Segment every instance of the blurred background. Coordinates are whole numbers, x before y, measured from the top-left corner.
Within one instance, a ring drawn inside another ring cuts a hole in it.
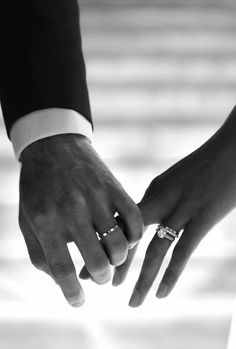
[[[196,148],[217,130],[235,104],[236,88],[236,1],[229,0],[80,0],[82,33],[91,103],[95,125],[94,143],[100,154],[131,196],[138,202],[152,178],[172,164]],[[17,224],[19,164],[15,161],[11,144],[6,136],[2,118],[0,124],[0,334],[0,349],[28,349],[33,347],[43,349],[101,348],[106,349],[171,349],[199,348],[204,349],[222,349],[227,347],[236,291],[236,213],[234,212],[212,230],[196,251],[183,275],[171,296],[163,301],[155,298],[159,277],[156,281],[144,305],[138,309],[128,308],[128,302],[135,281],[138,275],[146,247],[154,233],[154,227],[149,228],[142,242],[136,259],[125,284],[117,288],[107,285],[99,287],[90,282],[83,282],[87,303],[80,309],[73,309],[68,306],[58,288],[51,279],[31,266],[25,245]],[[82,263],[78,251],[72,244],[70,249],[79,272]]]

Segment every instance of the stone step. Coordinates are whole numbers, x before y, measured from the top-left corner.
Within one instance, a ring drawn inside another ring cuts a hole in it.
[[[123,124],[132,126],[134,123],[141,127],[153,125],[159,126],[164,124],[175,127],[178,123],[182,126],[185,123],[194,127],[198,124],[202,125],[205,123],[214,125],[222,123],[230,113],[235,104],[235,90],[225,91],[216,91],[214,94],[209,91],[199,91],[182,93],[176,90],[162,91],[145,91],[139,90],[133,91],[127,90],[118,91],[110,89],[105,92],[95,89],[90,88],[90,97],[93,119],[96,126],[103,125],[110,125],[114,124],[114,128]],[[12,157],[13,153],[11,143],[7,141],[0,152],[3,158]],[[3,122],[0,122],[0,134],[5,134],[5,128]],[[7,152],[4,156],[4,148]]]
[[[81,24],[83,30],[88,30],[96,28],[96,31],[102,31],[108,28],[111,32],[119,29],[121,32],[134,30],[138,31],[166,30],[181,31],[185,28],[192,30],[207,31],[232,30],[236,26],[234,19],[236,8],[232,9],[212,8],[209,9],[205,8],[194,9],[182,8],[163,8],[143,6],[129,7],[128,6],[123,8],[113,6],[112,8],[106,7],[97,8],[93,11],[90,9],[83,8],[81,12]]]
[[[224,0],[224,2],[223,2],[219,0],[206,0],[208,1],[200,0],[146,0],[144,4],[148,6],[151,5],[155,5],[159,7],[163,5],[172,7],[174,5],[178,6],[182,4],[186,7],[188,7],[188,3],[190,5],[199,5],[202,7],[208,6],[212,7],[213,6],[226,7],[231,5],[235,8],[235,4],[234,0]],[[113,6],[130,5],[134,6],[139,5],[143,5],[143,1],[141,0],[80,0],[80,4],[83,5],[87,5],[85,4],[92,5],[105,5],[109,4]]]
[[[210,89],[215,88],[234,88],[236,81],[236,64],[234,59],[222,60],[199,59],[191,60],[187,58],[179,59],[169,59],[153,58],[147,55],[146,57],[138,57],[131,59],[129,56],[118,59],[114,57],[112,58],[91,58],[87,60],[87,70],[88,82],[91,84],[100,84],[100,88],[107,84],[117,86],[129,84],[143,84],[144,88],[152,88],[155,83],[158,88],[164,88],[169,85],[176,85],[180,90],[186,86],[193,89],[198,89],[199,85]]]
[[[226,8],[235,9],[235,0],[224,0],[224,2],[217,0],[206,0],[208,1],[200,0],[169,0],[145,0],[145,7],[149,7],[162,8],[162,7],[167,8],[177,8],[181,7],[186,8],[210,8],[212,9],[216,7],[224,9]],[[105,7],[113,7],[111,8],[118,7],[131,7],[133,8],[137,6],[144,6],[143,0],[84,0],[80,0],[81,7],[85,6],[91,9]]]
[[[151,47],[144,50],[133,48],[131,50],[127,47],[125,51],[119,48],[115,49],[109,50],[109,47],[103,47],[103,51],[98,48],[100,47],[91,48],[93,47],[86,47],[86,42],[84,42],[83,47],[84,54],[86,63],[89,60],[94,60],[95,56],[99,60],[105,60],[130,59],[130,60],[139,58],[140,59],[155,58],[158,60],[171,60],[182,61],[180,60],[189,61],[197,59],[214,62],[222,62],[232,60],[236,53],[236,51],[234,48],[230,48],[222,50],[207,50],[201,49],[195,50],[183,49],[181,50],[165,49],[165,51],[159,50],[155,47]]]
[[[160,92],[152,91],[132,91],[124,89],[121,91],[109,91],[105,94],[99,90],[90,90],[91,103],[94,119],[98,122],[102,120],[110,120],[119,119],[121,123],[127,120],[135,122],[140,119],[143,122],[151,120],[166,120],[181,119],[190,122],[195,118],[201,120],[214,119],[224,119],[235,104],[235,90],[214,93],[203,91],[198,91],[192,92],[187,90],[183,93],[180,91],[164,91]]]
[[[186,32],[184,35],[172,32],[167,34],[157,33],[153,34],[147,33],[118,33],[116,34],[107,32],[102,34],[95,32],[83,34],[83,41],[85,52],[91,50],[103,52],[105,57],[107,52],[121,51],[125,54],[129,54],[131,52],[142,52],[155,54],[159,52],[181,52],[183,53],[187,51],[194,52],[199,52],[203,53],[212,52],[216,53],[225,51],[234,54],[236,50],[235,39],[235,35],[231,34],[227,35],[223,33],[208,33],[204,32],[200,33],[190,33]]]

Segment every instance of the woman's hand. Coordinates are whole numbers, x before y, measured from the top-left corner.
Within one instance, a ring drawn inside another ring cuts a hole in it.
[[[160,223],[173,229],[178,232],[184,229],[182,234],[173,251],[172,257],[159,286],[156,296],[160,298],[168,296],[176,283],[191,255],[203,238],[213,226],[235,207],[236,203],[236,109],[235,107],[228,119],[216,134],[201,147],[152,181],[139,205],[144,219],[145,226],[156,223]],[[130,306],[137,307],[143,302],[157,275],[171,242],[165,238],[161,239],[155,234],[147,249],[146,254],[139,277],[130,300]],[[116,268],[114,279],[123,280],[131,263],[130,256],[123,265]]]

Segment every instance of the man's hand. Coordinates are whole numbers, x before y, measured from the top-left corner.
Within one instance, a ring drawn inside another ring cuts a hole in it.
[[[138,208],[99,157],[90,143],[85,137],[77,134],[64,134],[42,139],[30,145],[22,152],[21,157],[22,164],[20,180],[20,200],[19,223],[26,242],[31,261],[35,267],[48,273],[61,288],[67,301],[73,306],[80,306],[84,301],[83,291],[78,281],[74,265],[68,250],[67,243],[73,241],[77,246],[84,260],[86,268],[94,281],[100,285],[110,280],[110,263],[115,266],[121,265],[126,259],[129,246],[138,242],[142,235],[143,228],[142,216]],[[96,233],[104,233],[117,224],[114,213],[119,213],[124,223],[123,229],[119,228],[104,238],[101,245]]]

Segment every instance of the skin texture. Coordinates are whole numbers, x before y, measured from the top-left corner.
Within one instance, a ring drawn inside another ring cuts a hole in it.
[[[143,222],[139,208],[131,199],[100,158],[86,137],[76,134],[64,134],[42,139],[28,146],[21,154],[21,160],[19,222],[28,250],[32,262],[34,266],[50,275],[60,287],[69,304],[73,306],[81,306],[84,301],[84,293],[76,275],[76,271],[67,246],[67,242],[75,242],[80,252],[91,277],[96,283],[101,284],[108,282],[111,276],[110,265],[118,266],[126,260],[129,246],[138,242],[143,232]],[[116,211],[122,218],[123,226],[115,231],[112,235],[99,241],[96,232],[103,233],[118,223],[114,215]]]
[[[156,296],[160,298],[168,296],[176,284],[190,257],[200,242],[213,226],[218,222],[236,206],[236,139],[235,135],[236,123],[236,108],[234,108],[229,117],[219,131],[202,146],[191,154],[177,163],[152,181],[139,205],[144,219],[144,226],[156,223],[161,223],[177,231],[184,230],[173,251],[171,259],[158,288]],[[132,308],[142,304],[150,289],[158,273],[171,242],[166,239],[161,239],[154,235],[147,249],[141,271],[135,286],[129,304]],[[113,284],[118,285],[124,280],[136,251],[130,251],[126,262],[115,269]]]

